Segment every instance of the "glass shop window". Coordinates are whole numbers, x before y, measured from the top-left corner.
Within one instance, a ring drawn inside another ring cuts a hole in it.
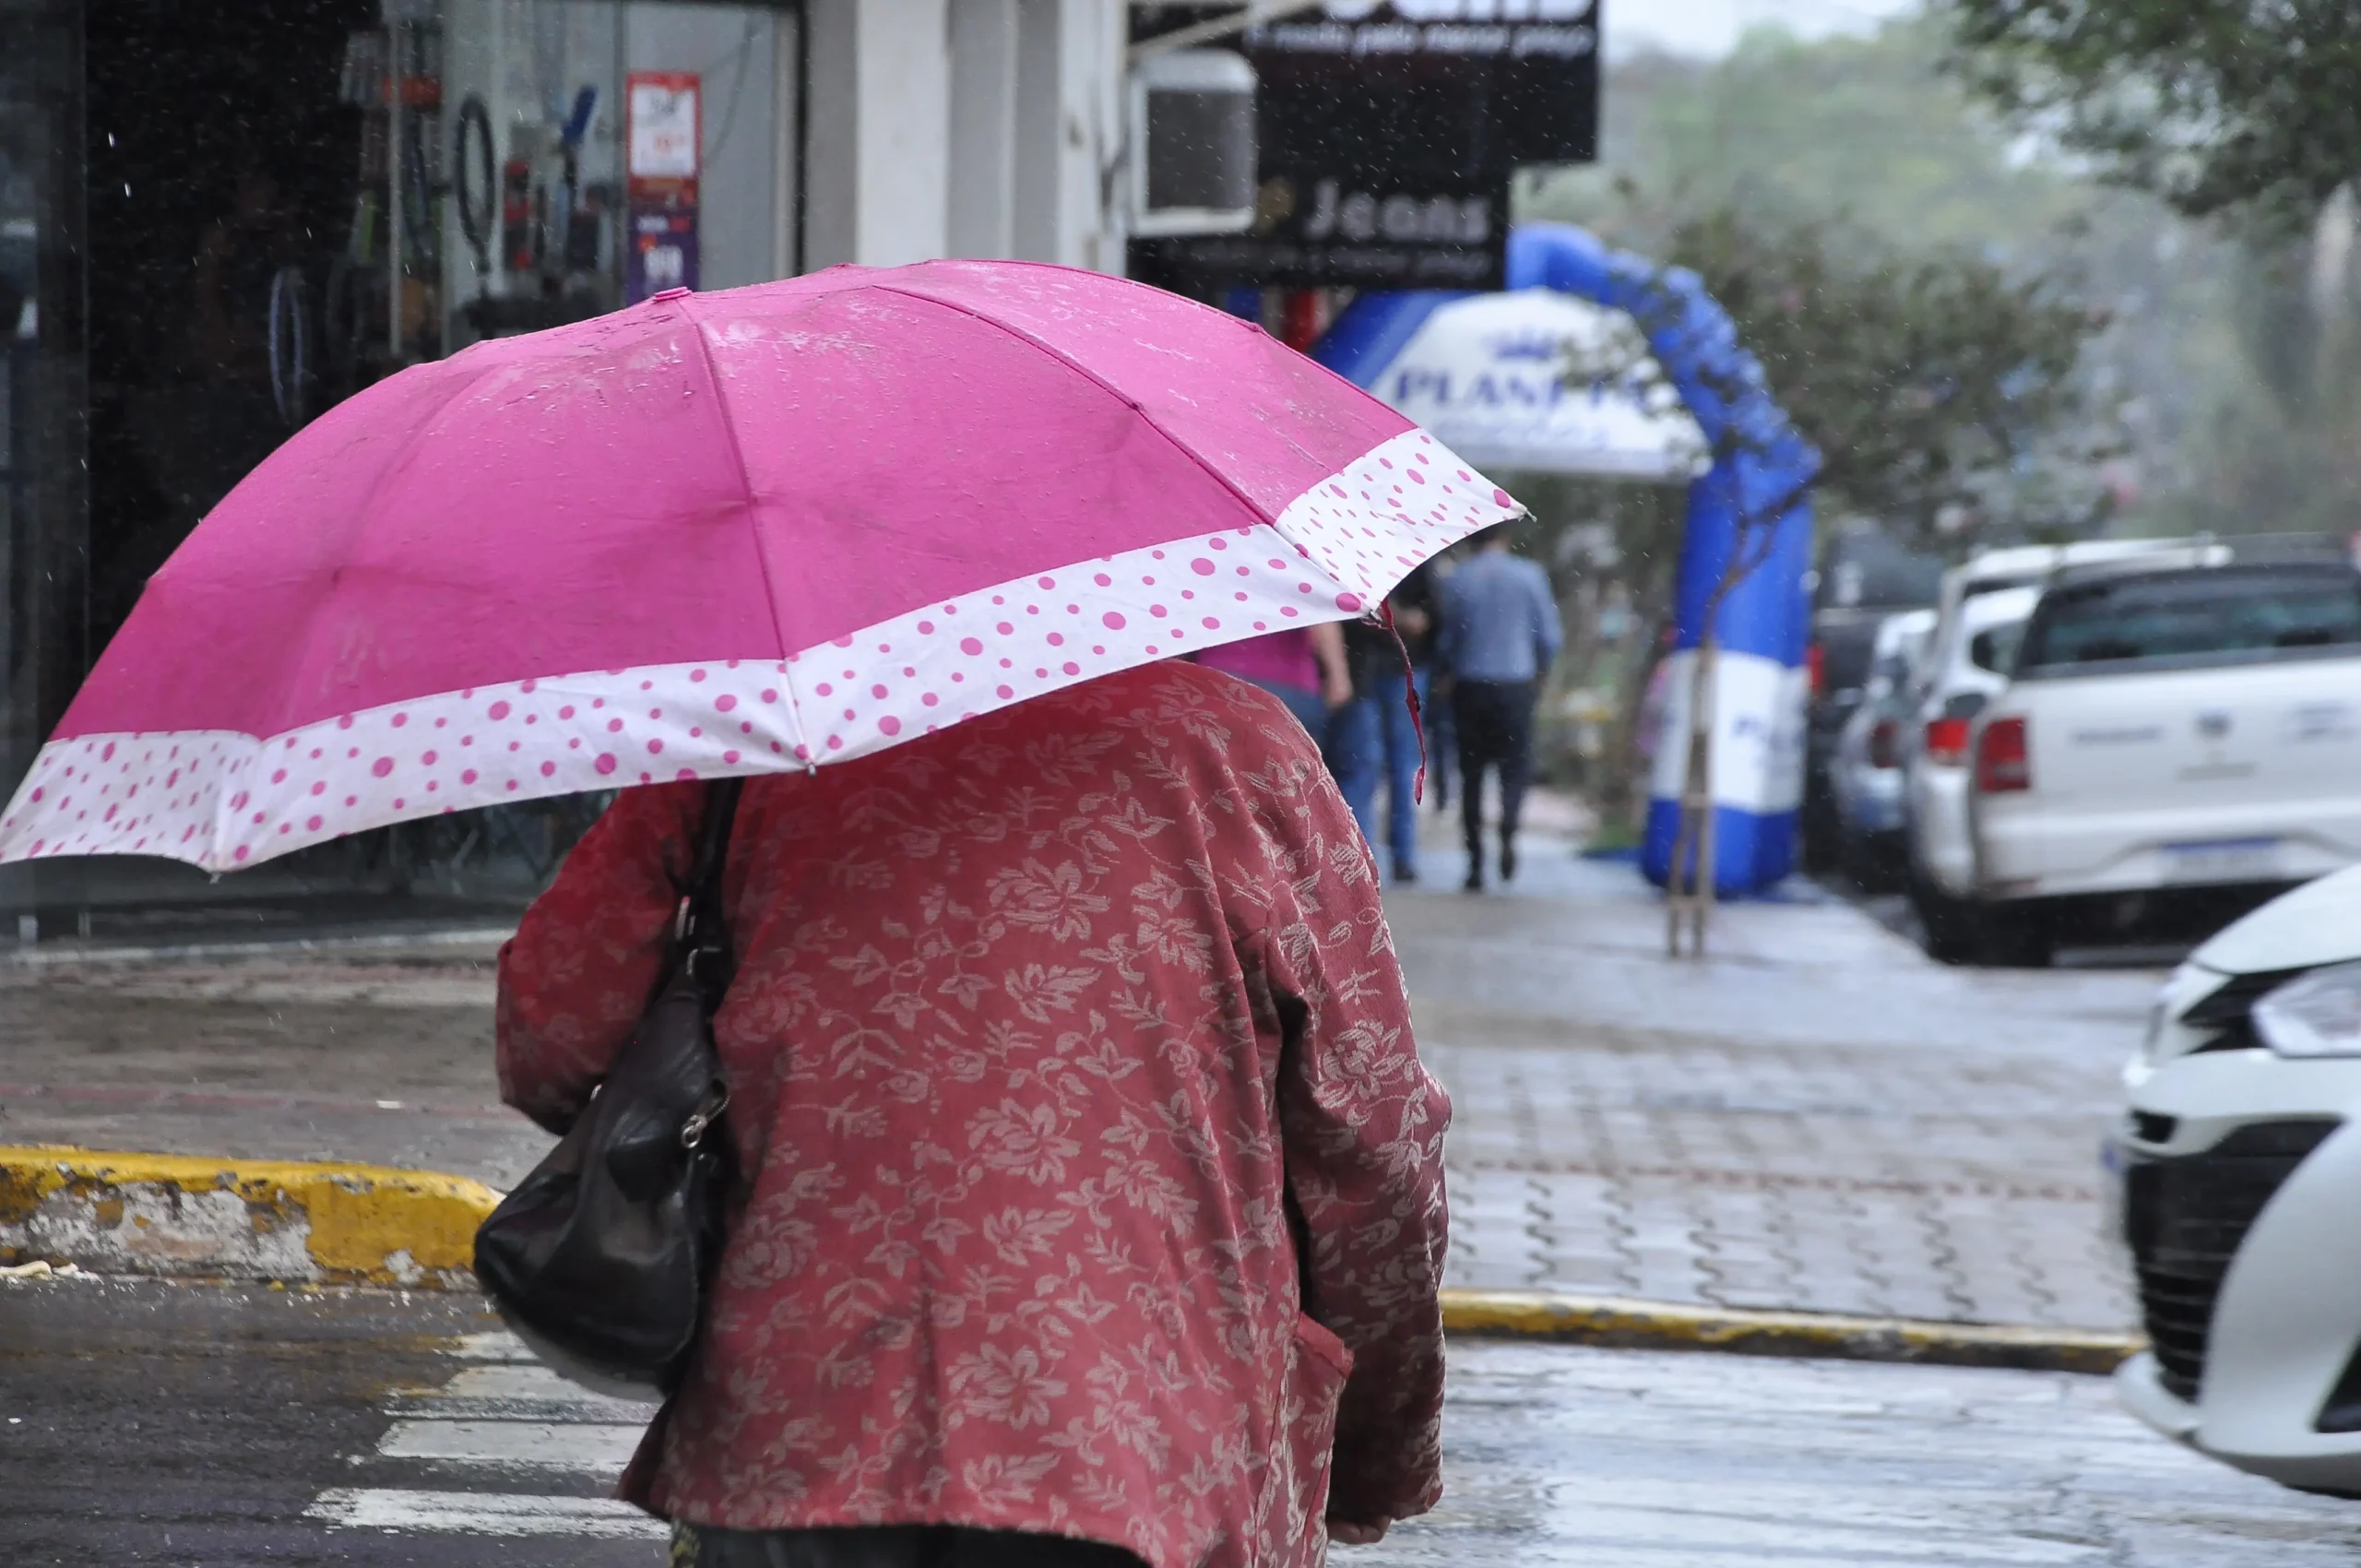
[[[81,132],[87,420],[73,508],[89,564],[69,610],[10,609],[63,681],[8,709],[18,729],[45,726],[169,553],[246,472],[318,413],[385,376],[478,342],[596,315],[674,285],[722,288],[793,273],[797,7],[613,0],[240,0],[234,5],[107,4],[84,18]],[[586,820],[580,802],[555,802],[387,829],[213,885],[188,868],[145,861],[85,868],[89,900],[246,896],[268,886],[350,891],[536,885]],[[0,347],[37,310],[18,195],[40,160],[11,143],[13,62],[0,59]],[[14,470],[0,453],[0,504],[17,508]],[[9,785],[31,752],[9,756]]]

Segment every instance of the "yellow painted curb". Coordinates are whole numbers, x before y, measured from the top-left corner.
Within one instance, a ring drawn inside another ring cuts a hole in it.
[[[1534,1337],[1627,1348],[1714,1350],[1755,1354],[2015,1368],[2106,1373],[2145,1345],[2139,1337],[2094,1331],[1714,1307],[1553,1292],[1447,1289],[1442,1293],[1445,1330],[1465,1335]]]
[[[43,1261],[102,1272],[457,1289],[470,1288],[473,1233],[501,1195],[480,1182],[455,1175],[379,1167],[0,1146],[0,1265]],[[2094,1332],[1711,1307],[1560,1292],[1444,1289],[1443,1326],[1456,1335],[1520,1336],[1609,1346],[2105,1372],[2142,1347],[2137,1339]]]
[[[45,1146],[0,1146],[0,1264],[43,1260],[108,1272],[450,1288],[469,1286],[474,1230],[500,1196],[474,1180],[432,1172],[328,1163],[243,1160]]]

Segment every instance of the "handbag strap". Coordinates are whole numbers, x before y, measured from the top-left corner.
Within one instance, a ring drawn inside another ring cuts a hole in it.
[[[724,907],[722,882],[730,841],[743,779],[730,777],[709,784],[688,887],[682,898],[675,926],[675,955],[706,990],[709,1009],[718,1005],[735,965]],[[698,958],[711,956],[698,974]]]

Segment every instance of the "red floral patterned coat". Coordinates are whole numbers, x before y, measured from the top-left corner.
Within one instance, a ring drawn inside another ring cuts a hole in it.
[[[751,1179],[721,1263],[709,1331],[688,1379],[624,1479],[624,1495],[662,1515],[741,1529],[921,1521],[1074,1535],[1123,1545],[1157,1567],[1318,1563],[1329,1516],[1357,1522],[1420,1514],[1438,1499],[1445,1095],[1421,1066],[1369,854],[1311,743],[1275,700],[1216,671],[1171,663],[1098,680],[813,776],[755,779],[744,792],[725,885],[741,965],[717,1026],[735,1099],[728,1121]],[[543,1121],[574,1114],[627,1034],[657,976],[702,789],[680,784],[626,790],[529,913],[502,960],[498,1061],[506,1099]]]

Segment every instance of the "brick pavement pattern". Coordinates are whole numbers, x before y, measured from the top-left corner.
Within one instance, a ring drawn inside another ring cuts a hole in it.
[[[1745,904],[1721,909],[1706,962],[1665,960],[1658,908],[1629,869],[1577,861],[1563,842],[1536,838],[1512,890],[1466,897],[1447,845],[1430,849],[1428,883],[1388,895],[1424,1051],[1453,1092],[1452,1283],[1491,1288],[1550,1288],[1680,1301],[2114,1329],[2133,1321],[2127,1288],[2106,1232],[2096,1138],[2119,1102],[2116,1078],[2156,983],[2148,973],[2014,973],[1943,968],[1845,906]],[[497,1102],[491,1058],[492,938],[167,963],[0,961],[0,1140],[257,1158],[338,1158],[453,1170],[507,1186],[550,1141]]]
[[[1415,1001],[1421,1048],[1453,1094],[1457,1117],[1448,1146],[1453,1228],[1452,1284],[1495,1289],[1550,1289],[1718,1305],[2114,1329],[2135,1321],[2128,1280],[2108,1238],[2097,1140],[2119,1105],[2118,1067],[2134,1045],[2157,978],[2152,973],[2031,973],[1945,968],[1845,905],[1745,903],[1719,910],[1711,957],[1702,963],[1664,959],[1660,909],[1629,868],[1579,862],[1561,846],[1534,846],[1530,872],[1507,897],[1465,897],[1449,868],[1388,904]]]

